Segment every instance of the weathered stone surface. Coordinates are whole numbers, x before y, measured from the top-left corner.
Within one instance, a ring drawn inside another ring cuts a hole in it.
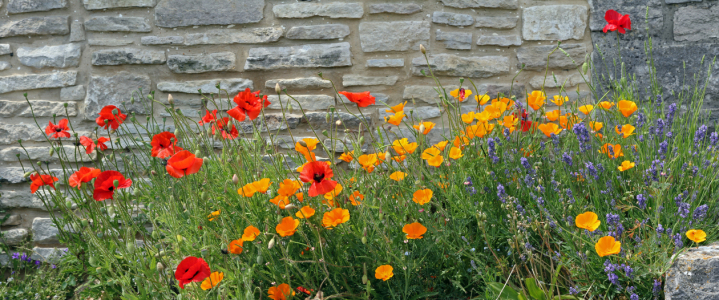
[[[324,25],[298,26],[291,27],[286,34],[285,37],[289,39],[342,39],[350,34],[349,26],[342,24],[326,24]]]
[[[361,3],[329,2],[331,3],[304,3],[278,4],[273,6],[273,12],[276,18],[307,18],[315,16],[328,17],[333,19],[338,18],[362,18],[364,11]]]
[[[12,53],[12,52],[11,48],[9,44],[0,44],[0,55],[6,55]]]
[[[272,103],[266,108],[271,109],[282,109],[282,106],[286,110],[290,102],[295,110],[299,111],[301,106],[301,108],[306,111],[317,110],[325,110],[335,105],[335,99],[333,96],[325,95],[292,95],[295,100],[290,99],[288,96],[281,96],[282,102],[281,104],[277,95],[269,95],[267,100]]]
[[[110,9],[115,8],[143,7],[154,7],[156,4],[156,0],[83,0],[83,2],[85,9],[90,10]]]
[[[113,38],[109,39],[89,39],[87,43],[92,46],[109,46],[113,47],[120,46],[125,46],[133,43],[133,40],[127,39],[122,39]]]
[[[146,36],[141,38],[141,44],[144,45],[179,45],[184,43],[185,39],[181,36],[167,36],[163,37],[155,36]]]
[[[19,139],[26,141],[45,142],[47,141],[46,136],[35,124],[30,125],[28,124],[10,124],[0,123],[0,145],[11,145],[16,144]]]
[[[558,75],[552,76],[552,74],[548,74],[546,81],[544,76],[536,76],[531,79],[529,83],[533,88],[537,89],[541,89],[542,85],[546,88],[554,88],[562,86],[567,87],[573,87],[579,84],[585,83],[584,78],[578,73],[567,75]],[[555,83],[554,77],[556,77],[557,82]],[[587,76],[587,80],[591,79]]]
[[[7,20],[0,21],[0,38],[4,37],[21,36],[44,35],[65,35],[69,33],[68,17],[64,16],[52,16],[50,17],[34,17],[17,20]]]
[[[562,44],[561,46],[572,58],[568,57],[560,51],[555,51],[550,58],[548,67],[551,69],[573,69],[582,64],[587,51],[586,45],[580,44]],[[525,64],[525,70],[542,71],[547,67],[547,57],[549,54],[555,47],[554,45],[542,45],[544,46],[522,47],[517,50],[517,57],[519,61],[519,66]]]
[[[430,33],[430,23],[425,21],[399,21],[395,22],[361,22],[359,27],[361,47],[364,52],[397,51],[404,51],[411,50],[418,51],[420,44],[429,45]]]
[[[24,189],[17,191],[3,191],[3,195],[0,198],[0,208],[6,209],[23,208],[35,209],[44,211],[48,211],[39,196],[45,197],[46,200],[50,195],[45,189],[49,187],[42,187],[34,194],[31,193],[29,189]]]
[[[66,116],[64,104],[68,103],[67,112],[67,116],[77,116],[77,106],[75,102],[43,101],[45,100],[31,100],[30,102],[34,111],[34,115],[37,117],[52,117],[54,113],[58,116]],[[9,118],[14,117],[33,117],[30,107],[26,101],[16,101],[0,100],[0,117],[5,117]]]
[[[343,77],[343,86],[347,87],[354,86],[363,86],[386,85],[395,85],[398,79],[398,76],[387,76],[383,77],[373,76],[364,76],[352,74],[344,74]]]
[[[278,83],[282,89],[312,89],[331,88],[332,86],[331,81],[322,79],[317,77],[309,77],[305,78],[281,79],[274,79],[266,81],[265,86],[268,88],[274,88]]]
[[[12,67],[10,63],[9,62],[1,61],[0,62],[0,71],[3,71],[11,68]]]
[[[241,1],[233,0],[204,0],[200,6],[196,0],[160,0],[155,9],[155,21],[157,26],[164,27],[178,27],[198,25],[220,25],[241,24],[256,23],[262,20],[265,0],[245,0]]]
[[[19,245],[27,238],[28,234],[27,230],[22,228],[17,228],[15,229],[11,229],[6,231],[2,231],[0,235],[0,241],[10,246],[14,246]]]
[[[294,137],[287,135],[279,135],[277,136],[273,136],[271,140],[270,137],[264,138],[268,146],[272,146],[273,145],[279,147],[283,149],[295,149],[295,143],[305,138],[317,138],[313,136],[294,136]]]
[[[719,243],[715,243],[710,245],[687,249],[687,252],[679,255],[667,273],[664,291],[666,300],[710,300],[719,298],[719,290],[716,285],[719,280],[719,247]]]
[[[376,4],[370,4],[369,9],[370,14],[386,13],[399,14],[413,14],[421,11],[423,6],[413,3],[378,3]]]
[[[440,0],[443,4],[450,7],[461,8],[491,8],[514,9],[519,9],[518,0]]]
[[[693,2],[700,2],[703,0],[665,0],[666,4],[677,4]]]
[[[716,25],[719,21],[719,6],[716,5],[709,8],[703,8],[692,6],[680,7],[674,15],[674,39],[677,41],[687,41],[694,42],[704,40],[716,40],[719,36],[719,29]]]
[[[558,40],[581,39],[584,37],[585,30],[587,26],[588,10],[586,6],[580,5],[548,5],[544,6],[535,6],[523,9],[523,22],[522,35],[525,40]]]
[[[34,247],[32,255],[30,257],[31,259],[40,261],[48,263],[56,264],[60,262],[62,257],[67,254],[68,248],[50,248]]]
[[[75,67],[79,65],[82,49],[80,44],[74,43],[54,46],[47,46],[36,48],[21,47],[17,49],[16,54],[21,64],[35,68],[42,68],[49,67],[60,68]]]
[[[403,100],[413,100],[422,101],[426,103],[433,104],[437,104],[439,101],[439,96],[436,86],[424,86],[412,85],[410,86],[406,86],[403,93]],[[458,88],[458,86],[445,86],[444,89],[448,92]]]
[[[511,97],[512,95],[517,96],[518,99],[522,99],[524,97],[525,89],[525,84],[516,84],[512,85],[508,84],[477,84],[477,90],[476,95],[488,95],[492,97],[492,98],[496,98],[500,96],[500,93],[504,97]]]
[[[32,12],[47,11],[55,9],[66,8],[68,3],[67,0],[9,0],[7,8],[9,14],[14,14]]]
[[[340,112],[336,112],[330,115],[329,124],[327,121],[325,112],[311,112],[305,114],[305,117],[303,121],[307,122],[312,128],[321,130],[330,129],[330,126],[335,126],[336,121],[341,120],[345,127],[352,131],[357,131],[360,123],[364,123],[363,127],[367,128],[367,124],[372,125],[372,114],[364,113],[365,120],[363,121],[361,115],[353,116],[352,114]]]
[[[302,119],[302,115],[286,114],[283,117],[283,113],[264,113],[264,119],[260,117],[251,122],[248,120],[240,123],[238,130],[245,133],[252,133],[255,129],[252,124],[254,123],[256,128],[261,132],[274,131],[280,130],[293,129],[297,127]]]
[[[84,85],[79,85],[77,86],[62,88],[60,94],[60,100],[67,101],[83,100],[85,97],[85,89]]]
[[[98,50],[92,53],[92,65],[98,66],[119,65],[150,64],[163,64],[167,61],[164,51],[158,51],[133,48],[117,48],[113,49]]]
[[[489,28],[502,29],[508,29],[515,28],[519,19],[518,17],[513,17],[507,16],[509,17],[476,17],[475,27]]]
[[[470,15],[464,14],[460,14],[447,12],[435,11],[432,16],[432,22],[439,24],[445,24],[453,26],[468,26],[474,24],[474,18]]]
[[[135,74],[127,72],[120,72],[110,76],[105,76],[93,75],[90,79],[85,100],[84,117],[89,120],[94,120],[101,109],[107,105],[114,105],[121,108],[124,101],[127,111],[123,110],[126,115],[130,112],[134,112],[142,114],[146,113],[145,107],[137,97],[134,104],[129,103],[133,93],[137,94],[139,88],[144,92],[150,91],[151,83],[150,78],[146,75]]]
[[[0,77],[0,94],[15,91],[20,91],[36,89],[65,87],[75,85],[77,78],[77,71],[68,71],[66,72],[58,72],[43,74],[13,75]]]
[[[3,253],[0,253],[0,267],[5,267],[9,265],[10,263],[10,258],[7,254]],[[2,5],[2,0],[0,0],[0,8]]]
[[[84,41],[86,38],[84,27],[83,23],[79,22],[73,22],[70,26],[70,42],[75,42]]]
[[[137,17],[122,17],[100,16],[92,17],[85,21],[84,26],[85,30],[92,31],[122,32],[151,32],[152,28],[145,18]]]
[[[644,29],[645,20],[648,21],[649,28],[648,32],[650,35],[663,35],[665,31],[664,28],[664,18],[666,17],[664,0],[651,0],[637,1],[615,0],[593,0],[588,2],[591,8],[590,27],[591,31],[601,31],[607,23],[605,19],[606,10],[613,9],[624,14],[628,14],[633,17],[633,21],[635,21],[635,25],[630,33],[636,33],[643,43],[647,39],[643,35],[647,33]],[[641,23],[643,27],[637,27],[637,22]],[[596,42],[598,39],[592,39]],[[603,32],[602,35],[607,36]],[[616,43],[614,47],[616,50]],[[667,19],[668,22],[672,21]]]
[[[442,41],[447,49],[466,50],[470,50],[472,43],[472,32],[448,32],[437,29],[436,34],[436,41]]]
[[[350,45],[346,42],[341,43],[325,44],[313,44],[284,47],[277,47],[255,48],[250,49],[244,68],[246,70],[265,70],[297,68],[333,67],[352,66],[351,60]]]
[[[400,67],[404,67],[405,63],[404,64],[404,59],[400,58],[398,59],[368,59],[366,62],[366,66],[369,68],[383,68]]]
[[[230,29],[210,30],[201,33],[187,34],[185,40],[185,45],[201,45],[224,44],[252,44],[274,42],[278,40],[284,32],[283,27],[267,27],[265,28],[255,28],[238,31]]]
[[[28,182],[29,178],[24,177],[25,172],[24,172],[22,167],[4,167],[0,169],[0,182],[5,183],[12,183],[14,184],[24,182]],[[4,218],[0,214],[0,219]],[[6,226],[3,222],[3,226]]]
[[[415,120],[421,121],[423,120],[427,120],[439,117],[442,114],[440,110],[437,106],[432,106],[410,107],[405,107],[405,112],[408,119],[410,116]],[[381,120],[383,120],[394,113],[387,113],[384,109],[380,109],[379,115]]]
[[[517,35],[482,35],[478,40],[477,45],[484,45],[505,46],[520,46],[522,43],[522,39]]]
[[[444,54],[432,55],[429,58],[429,63],[432,68],[432,72],[436,75],[443,76],[459,76],[475,78],[484,78],[507,74],[509,71],[509,61],[508,57],[498,56],[470,57],[463,57],[442,53]],[[417,57],[412,60],[412,74],[418,76],[422,75],[420,71],[424,70],[425,74],[429,74],[427,66],[427,62],[424,57]]]
[[[9,216],[4,215],[0,215],[0,219],[5,219],[6,216],[7,216],[7,219],[1,224],[0,225],[3,226],[16,226],[21,225],[22,221],[22,216],[18,214],[10,214]]]
[[[18,158],[17,154],[20,154],[19,159],[24,160],[38,160],[48,162],[59,162],[58,155],[49,156],[51,147],[25,147],[24,151],[22,147],[10,147],[0,150],[0,160],[10,162],[17,162]],[[78,157],[74,157],[76,146],[63,146],[65,147],[64,151],[69,154],[66,161],[77,162],[88,162],[94,160],[96,153],[94,152],[89,156],[85,154],[84,149],[78,148]]]
[[[202,80],[192,81],[170,82],[159,82],[157,85],[157,89],[164,92],[175,92],[193,94],[201,94],[197,91],[202,89],[202,93],[220,93],[216,86],[219,82],[221,89],[226,90],[230,95],[234,95],[247,88],[253,89],[253,81],[248,79],[240,78],[232,78],[230,79],[224,79]]]
[[[187,73],[192,74],[210,72],[234,70],[235,66],[235,54],[231,52],[219,52],[202,55],[171,55],[168,57],[167,64],[171,71],[175,73]]]

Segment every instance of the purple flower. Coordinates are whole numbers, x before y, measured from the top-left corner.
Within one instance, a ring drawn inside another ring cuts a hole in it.
[[[658,151],[658,154],[663,158],[664,158],[668,150],[668,143],[665,139],[664,141],[660,143]]]
[[[34,262],[35,265],[39,267],[42,263],[42,262],[38,260]]]
[[[18,259],[20,256],[20,254],[16,252],[12,254],[12,259]]]
[[[679,202],[678,206],[678,210],[677,214],[679,214],[681,218],[686,218],[689,213],[690,205],[689,203],[685,202]]]
[[[591,149],[591,140],[589,132],[586,127],[584,123],[579,123],[574,125],[572,129],[575,134],[577,137],[579,143],[579,147],[582,153],[583,152],[584,152]]]
[[[676,110],[677,106],[676,103],[673,103],[668,106],[668,111],[665,116],[666,116],[667,122],[669,127],[673,123]]]
[[[525,157],[521,157],[523,158],[520,158],[520,162],[525,169],[530,170],[531,168],[531,166],[528,161]]]
[[[705,125],[701,125],[697,130],[695,133],[694,142],[696,147],[700,147],[701,142],[705,137],[708,127]]]
[[[710,136],[710,142],[711,146],[716,146],[716,145],[719,140],[719,134],[716,132],[712,132]]]
[[[58,267],[54,264],[52,264],[51,267],[52,269],[56,269]]]
[[[598,172],[593,163],[591,162],[585,162],[585,166],[589,175],[594,177],[596,181],[597,178],[598,180]]]
[[[615,285],[619,287],[621,287],[621,285],[619,282],[619,277],[614,273],[607,273],[608,281]]]
[[[678,233],[673,236],[675,246],[675,250],[677,250],[683,247],[683,244],[681,234]]]
[[[655,128],[654,127],[654,131],[657,136],[661,136],[664,132],[664,129],[665,123],[661,118],[657,120],[657,124]]]
[[[703,220],[706,215],[708,210],[708,205],[706,204],[702,204],[704,205],[701,205],[696,208],[695,209],[693,213],[693,220],[698,221],[699,221]]]
[[[569,293],[570,295],[574,295],[579,293],[575,287],[570,287],[569,289]]]
[[[645,209],[646,207],[646,199],[643,194],[640,194],[636,196],[638,205],[641,209]]]
[[[498,184],[497,189],[497,194],[498,198],[503,202],[501,203],[505,203],[505,198],[508,196],[504,187],[502,184]]]
[[[642,112],[638,112],[636,115],[637,117],[636,119],[635,126],[637,129],[641,129],[644,125],[646,121],[646,117]]]
[[[550,138],[551,136],[552,141],[555,146],[558,146],[560,141],[559,142],[559,138],[555,133],[551,133]]]
[[[571,156],[565,152],[564,152],[562,156],[562,161],[563,159],[564,163],[570,166],[574,165],[573,164],[573,161]]]
[[[656,279],[654,279],[653,288],[652,287],[652,292],[654,296],[659,296],[662,290],[662,282]]]

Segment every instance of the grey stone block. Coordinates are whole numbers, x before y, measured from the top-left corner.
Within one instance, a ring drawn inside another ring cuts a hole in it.
[[[344,74],[343,77],[343,86],[347,87],[354,86],[366,86],[387,85],[391,86],[396,84],[398,77],[396,76],[387,76],[383,77],[375,76],[364,76],[352,74]]]
[[[504,46],[504,47],[511,46],[521,46],[523,40],[517,35],[484,35],[480,36],[477,42],[477,45],[483,45]]]
[[[452,26],[468,26],[474,24],[474,17],[470,15],[464,14],[460,14],[447,12],[435,11],[432,16],[432,23],[451,25]]]
[[[12,124],[0,123],[0,145],[16,145],[18,140],[38,142],[46,142],[47,140],[45,133],[39,128],[35,124],[31,125],[27,124]]]
[[[232,78],[230,79],[224,79],[202,80],[193,81],[171,82],[159,82],[157,85],[157,89],[164,92],[175,92],[193,94],[199,94],[198,90],[202,89],[202,93],[218,93],[219,91],[216,86],[219,82],[221,89],[226,90],[232,96],[248,88],[253,89],[253,81],[248,79],[238,78]]]
[[[401,59],[368,59],[365,65],[369,68],[387,68],[400,67],[404,67],[405,64],[403,59],[399,58]]]
[[[77,116],[77,104],[73,102],[47,101],[42,100],[30,100],[35,117],[51,117],[55,114],[58,116]],[[18,101],[0,100],[0,117],[4,117],[8,118],[15,117],[32,117],[33,115],[29,105],[26,101]],[[63,107],[66,102],[68,104],[67,108]]]
[[[666,300],[707,300],[716,299],[719,294],[716,284],[719,280],[719,247],[719,243],[715,243],[710,245],[687,249],[687,251],[678,256],[667,273],[664,291]]]
[[[67,35],[70,31],[68,21],[68,17],[64,16],[53,16],[49,17],[34,17],[16,20],[6,20],[0,21],[0,38],[6,37],[21,36],[46,35]]]
[[[235,30],[209,30],[202,33],[191,34],[187,34],[185,38],[185,45],[202,45],[225,44],[253,44],[273,42],[278,41],[284,32],[283,27],[267,27],[265,28],[256,28],[239,31]]]
[[[265,86],[268,88],[274,88],[278,83],[282,89],[311,89],[332,88],[332,83],[328,80],[323,79],[316,77],[309,77],[305,78],[281,79],[274,79],[266,81]]]
[[[133,43],[133,40],[112,38],[104,39],[100,38],[102,39],[89,39],[87,42],[88,45],[93,46],[100,46],[111,47],[124,46],[129,45]]]
[[[166,56],[164,51],[158,51],[133,48],[119,48],[115,49],[98,50],[92,53],[92,65],[97,66],[122,65],[156,64],[163,64],[167,61]]]
[[[298,26],[291,27],[286,34],[285,37],[289,39],[342,39],[350,34],[349,26],[342,24],[326,24],[324,25]]]
[[[43,197],[47,197],[48,194],[42,189],[46,189],[48,187],[43,187],[36,192],[36,194],[31,194],[29,188],[25,190],[19,191],[3,191],[3,197],[0,197],[0,207],[7,209],[25,208],[42,210],[43,211],[48,211],[47,209],[38,195],[43,195]]]
[[[33,253],[30,257],[31,259],[53,264],[58,264],[63,256],[67,254],[68,248],[51,248],[33,247]]]
[[[135,96],[140,88],[144,92],[150,91],[151,83],[149,76],[124,72],[120,72],[110,76],[91,75],[84,103],[84,118],[88,120],[94,120],[102,108],[107,105],[114,105],[118,107],[123,107],[122,102],[127,109],[122,112],[126,114],[133,112],[143,114],[147,112],[144,106],[137,97],[135,103],[131,105],[130,100],[134,92]]]
[[[555,51],[550,58],[548,67],[551,69],[573,69],[581,65],[587,52],[586,44],[562,44],[561,47],[571,56],[568,57],[560,51]],[[517,50],[517,56],[520,65],[525,64],[525,70],[541,71],[545,70],[547,66],[547,58],[549,54],[556,46],[552,45],[544,45],[542,46],[522,47]]]
[[[229,71],[235,69],[235,54],[231,52],[220,52],[204,55],[170,55],[167,60],[168,66],[173,73],[180,73],[193,74],[210,72]]]
[[[84,7],[88,10],[96,10],[118,8],[145,7],[154,7],[156,4],[156,0],[83,0]]]
[[[5,221],[1,224],[0,225],[3,226],[16,226],[21,225],[22,221],[22,216],[18,214],[10,214],[9,216],[7,215],[0,215],[0,219],[5,219]],[[4,218],[7,217],[7,219]]]
[[[325,110],[335,105],[335,99],[333,96],[325,95],[292,95],[294,100],[287,96],[282,96],[280,102],[277,95],[269,95],[267,100],[272,103],[266,108],[271,109],[280,109],[284,108],[285,110],[288,108],[288,104],[292,103],[293,109],[299,110],[301,107],[303,111],[321,110]]]
[[[83,100],[85,98],[86,92],[84,85],[77,85],[77,86],[62,88],[60,92],[60,100],[67,101]]]
[[[55,9],[66,8],[68,3],[67,0],[9,0],[7,8],[9,14],[14,14],[32,12],[49,11]]]
[[[145,18],[137,17],[122,17],[100,16],[92,17],[85,21],[84,26],[85,30],[90,31],[122,32],[151,32],[152,28]]]
[[[86,38],[84,27],[83,23],[79,22],[73,22],[70,26],[70,42],[75,42],[84,41]]]
[[[548,5],[544,6],[536,6],[523,9],[523,22],[522,35],[525,40],[565,40],[574,39],[578,40],[583,38],[586,30],[588,17],[588,10],[586,6],[580,5]]]
[[[163,37],[155,36],[146,36],[141,38],[141,44],[144,45],[179,45],[184,44],[185,39],[181,36],[167,36]]]
[[[435,39],[444,43],[444,44],[447,49],[464,50],[470,50],[472,45],[472,32],[448,32],[437,29]]]
[[[250,49],[244,68],[246,70],[265,70],[297,68],[333,67],[352,66],[349,42],[325,44],[315,44],[301,45],[286,47],[277,47],[255,48]]]
[[[331,3],[304,3],[278,4],[273,6],[273,12],[276,18],[307,18],[316,16],[327,17],[334,19],[337,18],[360,18],[364,15],[364,10],[361,3],[329,2]]]
[[[255,23],[260,22],[263,18],[263,12],[265,5],[265,0],[204,0],[200,6],[196,0],[160,0],[155,9],[155,22],[158,27],[179,27],[199,25],[219,25],[242,24]]]
[[[357,115],[357,116],[347,113],[340,112],[336,112],[330,115],[329,123],[327,121],[325,112],[309,112],[311,113],[306,113],[303,121],[307,122],[313,128],[317,130],[329,130],[331,126],[335,126],[336,121],[342,121],[343,125],[351,131],[357,131],[360,123],[364,123],[363,127],[367,128],[367,124],[372,127],[372,114],[364,113],[364,122],[361,116]]]
[[[370,4],[369,11],[370,14],[387,13],[408,15],[409,14],[413,14],[421,11],[423,7],[415,3],[378,3],[376,4]]]
[[[12,52],[11,48],[9,44],[0,44],[0,55],[6,55],[12,53]]]
[[[402,98],[405,100],[409,100],[422,101],[429,104],[438,104],[440,95],[438,92],[436,86],[422,85],[411,85],[405,87]],[[453,90],[459,88],[458,86],[444,86],[445,89],[448,93]]]
[[[31,160],[35,161],[39,160],[45,162],[59,162],[58,155],[50,156],[50,151],[51,147],[25,147],[25,149],[18,147],[8,147],[0,151],[0,160],[8,162],[17,162],[18,158],[22,160]],[[84,153],[83,149],[78,148],[80,152],[77,157],[69,154],[66,161],[75,162],[88,162],[93,161],[96,156],[96,152],[94,152],[89,156]],[[76,153],[76,146],[64,146],[64,151],[67,153],[72,154]]]
[[[681,7],[674,13],[674,26],[673,31],[675,40],[693,42],[707,40],[716,40],[719,36],[719,29],[716,25],[719,21],[719,6],[716,5],[709,8],[703,8],[691,6]]]
[[[12,66],[9,62],[1,61],[0,62],[0,71],[3,71],[11,68]]]
[[[395,22],[361,22],[359,26],[361,48],[363,52],[401,51],[413,50],[418,52],[420,44],[429,45],[430,33],[430,23],[423,21],[397,21]]]
[[[6,231],[2,231],[0,235],[0,241],[4,242],[7,245],[12,246],[16,246],[21,244],[26,239],[28,235],[28,230],[21,228],[17,228],[15,229],[11,229]]]
[[[459,76],[475,78],[486,78],[495,76],[504,75],[509,73],[509,58],[502,56],[464,57],[442,53],[444,54],[433,55],[429,56],[429,64],[432,68],[432,72],[436,75],[441,76]],[[429,74],[427,62],[423,56],[412,59],[412,75],[421,76],[421,71],[424,70],[425,74]]]
[[[441,0],[442,4],[450,7],[459,8],[490,8],[513,9],[519,9],[518,0]]]
[[[67,71],[65,72],[58,72],[43,74],[13,75],[0,77],[0,94],[15,91],[21,91],[48,88],[57,88],[75,85],[77,78],[77,71]]]
[[[557,75],[553,76],[550,72],[547,77],[545,82],[545,76],[536,76],[531,79],[529,83],[533,88],[537,89],[541,89],[542,85],[546,88],[554,88],[562,86],[567,87],[573,87],[577,85],[585,83],[584,78],[578,73],[571,74],[567,75]],[[587,80],[591,81],[589,73],[586,77]],[[555,76],[557,81],[555,83]]]
[[[508,29],[515,28],[519,19],[518,17],[477,17],[475,23],[475,27],[491,28],[500,29]]]
[[[16,50],[17,57],[21,64],[39,69],[47,67],[60,68],[75,67],[79,65],[82,51],[81,44],[71,43],[67,44],[54,46],[47,46],[36,48],[21,47]]]

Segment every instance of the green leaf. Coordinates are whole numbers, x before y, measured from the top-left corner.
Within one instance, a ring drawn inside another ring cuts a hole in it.
[[[437,295],[440,293],[438,292],[429,292],[425,293],[419,294],[411,298],[411,300],[415,300],[423,298],[426,298]]]
[[[538,300],[542,300],[546,299],[546,295],[545,294],[537,285],[534,279],[535,278],[526,278],[525,280],[525,284],[531,297]]]
[[[522,300],[526,299],[525,298],[519,294],[519,293],[509,286],[505,286],[504,284],[496,282],[491,282],[493,283],[489,283],[489,287],[498,294],[500,294],[499,299]]]

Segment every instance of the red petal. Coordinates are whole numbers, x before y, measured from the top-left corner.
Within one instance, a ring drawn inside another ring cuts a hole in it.
[[[313,182],[309,189],[308,194],[310,197],[314,197],[319,195],[323,195],[333,191],[338,182],[331,180],[324,179],[326,180],[323,180],[319,183]]]
[[[619,19],[623,16],[614,10],[608,10],[605,14],[605,20],[608,22]]]
[[[238,107],[236,107],[232,109],[227,111],[227,114],[234,118],[235,119],[241,122],[245,120],[245,112],[242,108]]]
[[[185,175],[190,175],[198,172],[200,169],[203,163],[203,159],[199,158],[195,158],[194,161],[194,163],[190,167],[185,170]]]
[[[173,168],[180,169],[186,169],[190,167],[194,163],[195,155],[189,151],[184,150],[177,153],[170,158],[167,163],[168,165],[172,165]]]
[[[184,172],[180,170],[173,168],[169,163],[167,166],[166,164],[166,169],[169,175],[176,178],[180,178],[184,176]]]

